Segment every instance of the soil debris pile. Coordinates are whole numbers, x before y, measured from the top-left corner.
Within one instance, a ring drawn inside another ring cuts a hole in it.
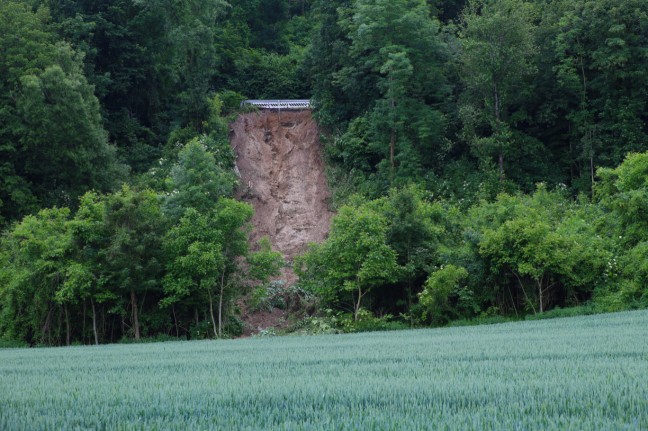
[[[276,250],[282,253],[289,262],[298,254],[304,251],[309,243],[323,241],[327,236],[332,214],[328,209],[329,192],[321,150],[317,125],[309,111],[264,111],[241,114],[231,127],[231,143],[237,157],[236,163],[240,176],[239,198],[252,204],[255,210],[251,240],[255,242],[264,236],[268,236]],[[287,274],[289,283],[295,280]]]

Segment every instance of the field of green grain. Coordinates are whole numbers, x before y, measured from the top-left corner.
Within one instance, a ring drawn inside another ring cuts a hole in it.
[[[0,350],[0,430],[51,430],[74,429],[115,430],[271,430],[648,430],[648,311],[471,327],[343,335],[269,338],[87,347]]]

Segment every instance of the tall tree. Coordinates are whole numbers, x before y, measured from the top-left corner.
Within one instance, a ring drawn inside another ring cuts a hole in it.
[[[241,283],[240,277],[243,272],[240,266],[240,258],[248,255],[248,244],[249,224],[253,215],[253,209],[249,204],[232,199],[224,198],[219,201],[215,209],[215,223],[222,232],[222,252],[225,258],[225,263],[218,281],[219,290],[218,295],[219,302],[218,307],[218,323],[219,337],[222,333],[224,309],[225,303],[228,299],[236,297]]]
[[[301,272],[305,279],[314,274],[315,282],[309,286],[331,300],[341,296],[343,301],[350,297],[353,308],[354,319],[357,320],[365,297],[374,287],[397,279],[399,268],[396,261],[396,254],[387,243],[387,222],[383,216],[366,206],[358,207],[344,206],[333,220],[329,237],[322,245],[314,247],[302,261]]]
[[[163,221],[156,193],[149,190],[133,190],[125,184],[120,191],[108,196],[105,222],[109,240],[102,252],[105,260],[106,282],[110,289],[121,294],[130,309],[130,320],[132,332],[135,339],[140,339],[141,335],[140,313],[142,312],[144,299],[148,296],[155,299],[161,296],[160,276],[163,264],[162,254]]]
[[[178,163],[172,168],[169,180],[170,192],[165,198],[163,208],[172,220],[178,220],[188,208],[193,208],[203,213],[208,212],[213,209],[219,199],[231,195],[233,188],[236,183],[236,178],[233,172],[226,169],[223,162],[219,164],[214,156],[208,149],[205,143],[209,138],[205,136],[200,136],[192,140],[183,147],[178,154]]]
[[[349,52],[352,61],[335,75],[344,89],[358,93],[368,109],[372,134],[372,144],[384,148],[383,153],[388,161],[388,170],[393,173],[397,165],[410,176],[420,174],[420,165],[434,161],[443,151],[444,119],[439,107],[448,91],[441,65],[446,54],[444,45],[439,34],[440,27],[438,21],[430,16],[429,8],[424,0],[357,0],[341,21],[351,41]]]
[[[496,156],[500,179],[503,180],[505,175],[505,153],[513,151],[514,138],[512,132],[515,124],[511,116],[516,103],[520,102],[528,85],[526,79],[534,72],[534,35],[533,12],[532,5],[522,0],[475,0],[470,2],[462,14],[460,36],[462,50],[460,56],[463,77],[464,91],[461,110],[465,133],[472,146],[474,152],[481,160]]]
[[[69,345],[70,335],[70,321],[67,309],[57,305],[55,298],[58,290],[62,288],[66,278],[66,271],[71,244],[69,225],[70,212],[67,208],[59,209],[44,209],[35,215],[26,217],[3,236],[0,246],[0,333],[9,338],[23,340],[30,343],[57,344],[61,343],[63,335],[59,325],[57,330],[57,322],[66,324],[66,339]]]
[[[645,53],[648,37],[645,28],[648,12],[645,3],[639,0],[619,2],[608,0],[587,1],[565,0],[556,4],[563,12],[556,25],[557,33],[552,45],[555,53],[555,68],[560,90],[564,93],[568,108],[567,117],[570,123],[569,138],[572,158],[577,166],[578,172],[592,188],[595,180],[595,165],[613,166],[621,162],[627,152],[645,151],[648,147],[648,119],[647,110],[648,90],[647,59]]]
[[[230,5],[221,0],[171,2],[163,0],[146,1],[114,0],[100,2],[84,1],[47,1],[58,23],[61,33],[72,43],[86,53],[86,70],[92,83],[96,85],[104,111],[110,139],[116,143],[122,156],[136,172],[146,171],[158,156],[172,129],[188,127],[200,132],[208,113],[208,93],[212,90],[219,63],[217,36],[220,20]]]
[[[210,212],[200,214],[196,209],[190,208],[185,213],[178,224],[169,231],[164,242],[164,246],[169,258],[167,267],[168,272],[163,281],[164,289],[166,296],[163,303],[172,305],[188,297],[197,297],[199,301],[207,298],[214,336],[221,336],[221,323],[220,312],[222,308],[218,307],[219,317],[217,321],[214,312],[214,306],[217,302],[219,297],[219,282],[225,267],[225,257],[223,253],[223,234],[216,222],[217,218]]]
[[[6,219],[15,220],[41,206],[64,205],[75,204],[78,197],[91,187],[101,190],[110,190],[120,173],[113,150],[108,144],[106,133],[103,128],[99,105],[92,88],[83,75],[81,57],[67,45],[59,42],[49,23],[49,16],[45,8],[34,11],[25,3],[12,0],[0,4],[0,51],[5,53],[0,60],[0,178],[0,199],[3,203],[1,211]]]
[[[95,344],[99,344],[100,336],[98,325],[97,305],[106,302],[119,300],[117,289],[111,289],[105,282],[108,276],[105,271],[102,251],[109,242],[109,234],[106,228],[106,197],[93,192],[88,192],[81,198],[79,207],[73,219],[69,222],[72,244],[70,255],[70,263],[66,270],[66,279],[61,289],[57,292],[56,297],[59,302],[75,304],[82,303],[84,309],[89,300],[92,316],[92,327]]]

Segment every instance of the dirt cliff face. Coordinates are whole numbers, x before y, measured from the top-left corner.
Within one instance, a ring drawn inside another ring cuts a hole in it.
[[[329,193],[319,139],[318,128],[309,111],[263,111],[243,114],[232,124],[230,141],[237,157],[237,167],[240,173],[240,185],[237,197],[252,204],[254,208],[252,242],[266,235],[270,238],[274,249],[283,253],[288,261],[306,249],[308,243],[323,241],[327,236],[332,214],[328,208]]]

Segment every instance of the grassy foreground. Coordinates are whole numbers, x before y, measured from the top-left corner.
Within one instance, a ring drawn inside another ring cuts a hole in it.
[[[266,338],[225,341],[207,341],[89,347],[0,350],[0,430],[86,429],[109,430],[155,429],[288,430],[424,430],[648,430],[648,311],[472,327],[326,336]]]

